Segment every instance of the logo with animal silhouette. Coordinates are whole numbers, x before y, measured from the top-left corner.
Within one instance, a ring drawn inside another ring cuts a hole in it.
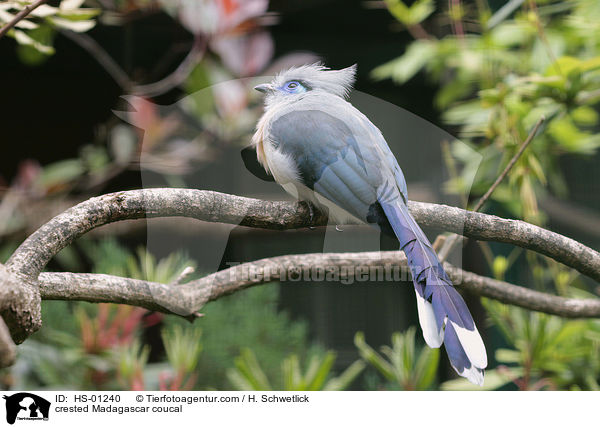
[[[29,421],[36,420],[48,420],[51,403],[45,399],[32,393],[24,393],[17,393],[10,396],[4,396],[6,408],[6,419],[9,424],[14,424],[16,420],[25,420]]]

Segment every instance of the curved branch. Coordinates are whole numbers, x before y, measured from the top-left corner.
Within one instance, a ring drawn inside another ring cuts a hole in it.
[[[183,83],[190,74],[193,69],[202,59],[205,53],[207,45],[207,40],[203,38],[196,36],[192,47],[189,53],[173,72],[164,78],[154,83],[139,85],[135,85],[130,89],[134,95],[150,97],[161,95],[176,87]]]
[[[104,69],[113,79],[121,89],[128,90],[136,84],[128,77],[128,75],[117,63],[92,37],[85,33],[80,33],[66,29],[59,29],[60,33],[78,45],[89,53]]]
[[[11,272],[5,265],[0,264],[0,355],[0,367],[3,367],[1,360],[8,360],[12,350],[11,341],[4,338],[1,324],[5,325],[9,331],[13,342],[18,344],[22,342],[33,333],[38,330],[42,323],[41,316],[41,299],[39,291],[39,285],[35,279]]]
[[[267,201],[202,190],[164,188],[125,191],[92,198],[73,207],[52,219],[30,236],[14,253],[6,265],[12,270],[35,279],[53,256],[78,237],[94,228],[116,221],[148,217],[163,217],[178,216],[194,218],[205,221],[235,224],[251,227],[283,230],[327,225],[327,216],[317,211],[311,222],[310,209],[306,204],[280,201]],[[600,253],[572,239],[523,221],[503,219],[496,216],[472,212],[450,206],[410,201],[408,207],[419,224],[464,235],[474,239],[510,243],[548,256],[600,282]]]
[[[207,44],[207,40],[197,36],[194,40],[192,47],[184,59],[172,73],[160,80],[152,83],[144,84],[138,84],[130,78],[127,74],[107,52],[91,37],[84,33],[79,33],[69,30],[63,29],[59,31],[65,36],[88,52],[108,73],[123,90],[128,91],[135,95],[149,97],[157,96],[165,93],[183,83],[193,69],[202,59],[205,53]]]
[[[400,275],[401,280],[409,280],[406,256],[402,252],[392,251],[356,253],[322,253],[278,256],[237,265],[183,285],[172,286],[139,280],[99,274],[43,273],[39,276],[42,299],[79,300],[94,302],[114,302],[128,304],[188,317],[196,313],[208,302],[252,286],[290,278],[315,281],[332,280],[399,280],[393,271],[407,274]],[[461,270],[445,262],[444,267],[455,285],[471,293],[529,309],[571,318],[600,317],[600,299],[574,299],[555,296]]]
[[[4,367],[12,365],[16,359],[16,346],[12,339],[10,332],[4,320],[0,316],[0,367]]]
[[[105,301],[126,303],[192,317],[207,302],[249,286],[283,279],[303,265],[339,269],[338,277],[357,275],[359,268],[389,264],[397,267],[406,264],[406,257],[396,252],[292,255],[256,261],[227,269],[184,285],[167,285],[101,275],[79,275],[68,273],[40,273],[52,257],[78,237],[99,226],[121,220],[149,217],[183,216],[209,221],[272,229],[290,229],[327,224],[327,217],[319,211],[313,217],[308,204],[288,202],[270,202],[208,191],[169,188],[136,190],[109,194],[87,200],[65,211],[42,226],[19,246],[0,273],[0,323],[4,321],[14,342],[20,343],[41,326],[41,299],[78,299],[98,302]],[[530,224],[450,207],[426,203],[409,202],[410,211],[419,223],[443,229],[481,240],[492,240],[515,244],[545,254],[599,281],[600,277],[600,255],[595,251],[571,239]],[[469,273],[447,265],[448,272],[454,283],[481,295],[491,297],[508,303],[567,317],[600,317],[600,303],[596,300],[573,300],[545,294]],[[0,367],[11,363],[14,346],[3,332],[0,324]]]

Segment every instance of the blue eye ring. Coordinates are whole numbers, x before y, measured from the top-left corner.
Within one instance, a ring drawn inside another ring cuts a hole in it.
[[[293,92],[297,90],[302,87],[300,83],[297,81],[290,81],[285,84],[284,89],[287,91]]]

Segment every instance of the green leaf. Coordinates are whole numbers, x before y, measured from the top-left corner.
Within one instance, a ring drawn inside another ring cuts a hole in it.
[[[30,45],[19,44],[17,51],[19,58],[25,63],[31,65],[38,65],[46,61],[50,56],[46,53],[41,51]],[[44,46],[51,46],[54,40],[55,32],[51,26],[47,25],[40,25],[37,29],[29,31],[27,34],[34,40]]]
[[[556,119],[551,122],[548,127],[548,132],[561,147],[570,152],[576,152],[584,154],[591,154],[595,152],[596,148],[600,146],[600,134],[591,135],[580,130],[573,122],[569,116],[566,116],[559,119]]]
[[[261,390],[270,390],[272,389],[266,376],[260,366],[253,351],[249,348],[245,348],[239,357],[235,359],[235,365],[238,372],[243,379],[251,385],[249,389],[258,391]],[[239,376],[235,379],[239,380]],[[237,376],[233,375],[234,378]]]
[[[406,25],[410,19],[410,11],[408,7],[404,4],[402,0],[385,0],[385,4],[390,12],[397,20]]]
[[[522,358],[520,352],[515,350],[505,349],[498,349],[495,354],[496,360],[501,363],[519,363]]]
[[[17,29],[12,29],[8,34],[15,38],[18,43],[23,45],[30,46],[38,51],[47,55],[54,54],[55,51],[53,47],[45,45],[37,41],[22,31]]]
[[[300,368],[298,356],[293,354],[283,360],[282,365],[283,382],[285,390],[305,391],[305,385],[303,382],[301,373]]]
[[[72,10],[77,9],[81,7],[85,1],[86,0],[62,0],[60,3],[59,8],[62,10]]]
[[[387,78],[392,78],[397,84],[402,84],[411,79],[416,73],[420,71],[435,54],[435,46],[434,42],[423,40],[417,40],[409,45],[405,53],[400,57],[376,68],[372,72],[372,77],[379,80]]]
[[[571,111],[571,117],[577,124],[590,126],[595,125],[598,121],[598,114],[596,110],[590,107],[586,106],[578,107]]]
[[[435,103],[438,108],[442,110],[450,106],[452,103],[461,99],[473,91],[474,87],[473,82],[468,80],[457,80],[451,84],[444,85],[437,93],[435,99]]]
[[[58,8],[50,6],[46,4],[44,4],[39,6],[30,13],[32,16],[41,17],[45,17],[55,15],[59,10]]]
[[[520,21],[521,22],[513,21],[508,21],[498,26],[491,31],[490,37],[494,45],[505,47],[518,46],[528,41],[535,33],[535,28],[527,23]]]
[[[544,185],[548,184],[547,183],[546,177],[543,170],[542,166],[535,155],[531,151],[526,158],[529,166],[532,171],[535,175],[538,180]]]
[[[498,369],[488,370],[485,373],[484,385],[480,387],[471,383],[467,379],[461,378],[452,380],[442,383],[440,389],[448,391],[474,391],[495,390],[504,386],[512,382],[513,378],[519,378],[522,374],[522,368],[514,368],[504,368],[504,370],[499,372]]]
[[[424,346],[420,354],[415,367],[416,387],[417,390],[426,390],[430,388],[436,377],[439,364],[440,354],[440,349],[432,349]]]
[[[586,72],[595,70],[600,69],[600,56],[597,56],[584,61],[580,63],[580,65],[582,72]]]
[[[62,11],[62,10],[57,13],[57,16],[72,21],[80,21],[89,20],[97,16],[101,13],[101,9],[85,8],[86,9],[70,10]]]
[[[311,390],[315,391],[321,389],[327,378],[335,361],[336,357],[335,352],[329,351],[322,360],[318,361],[315,365],[319,368],[313,374],[309,371],[305,377],[305,381],[307,390]],[[317,355],[313,356],[313,360],[317,359]]]
[[[74,21],[58,17],[50,17],[45,18],[54,25],[58,27],[70,30],[76,32],[85,32],[91,29],[96,25],[96,21],[90,20]]]
[[[239,370],[234,369],[230,369],[226,371],[226,378],[230,381],[234,388],[238,390],[243,391],[257,390],[251,382],[247,380],[245,376],[241,374]]]
[[[574,73],[581,72],[581,68],[583,64],[581,60],[577,58],[569,56],[562,56],[553,63],[548,66],[545,73],[546,76],[567,75]]]
[[[508,267],[508,262],[507,258],[501,255],[497,255],[494,259],[492,267],[493,274],[496,279],[501,280],[504,278],[504,275]]]
[[[420,23],[433,13],[435,9],[435,4],[433,0],[417,0],[413,2],[409,9],[409,20],[408,25],[414,25]]]
[[[491,110],[482,108],[480,100],[475,100],[459,104],[447,110],[443,115],[444,121],[449,124],[461,124],[474,126],[483,130],[491,116]]]
[[[196,368],[202,349],[201,337],[202,331],[200,328],[189,325],[185,328],[180,325],[174,325],[173,327],[163,330],[161,335],[169,363],[179,372],[183,372],[187,374],[191,373]]]
[[[365,342],[363,332],[357,332],[354,339],[354,343],[363,359],[372,365],[383,375],[392,382],[395,378],[395,376],[393,367]]]
[[[14,27],[24,29],[34,29],[38,27],[38,25],[26,19],[22,19],[14,25]],[[0,10],[0,22],[8,22],[14,19],[15,15],[12,14],[1,9]]]
[[[487,313],[493,322],[500,330],[505,339],[511,344],[515,344],[515,335],[513,331],[513,322],[518,321],[518,316],[514,316],[511,312],[517,309],[512,310],[506,305],[491,299],[485,298],[481,298],[481,302]]]
[[[364,369],[366,365],[362,360],[357,360],[350,365],[344,372],[337,377],[331,379],[327,382],[323,388],[323,390],[330,391],[339,391],[347,389],[356,378]]]
[[[44,167],[40,179],[40,183],[46,188],[52,187],[58,185],[69,183],[82,175],[85,171],[82,161],[79,159],[69,159],[50,164]]]

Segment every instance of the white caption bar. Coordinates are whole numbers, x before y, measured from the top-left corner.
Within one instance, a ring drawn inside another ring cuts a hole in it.
[[[486,426],[529,425],[558,426],[600,423],[597,402],[600,394],[592,392],[232,392],[225,391],[212,392],[163,392],[153,391],[127,392],[15,391],[6,393],[1,417],[9,424],[20,426],[34,425],[40,427],[56,425],[81,427],[130,425],[130,423],[149,423],[154,426],[176,421],[177,425],[272,426],[305,426],[340,425],[344,426],[389,425],[418,427],[433,426]]]

